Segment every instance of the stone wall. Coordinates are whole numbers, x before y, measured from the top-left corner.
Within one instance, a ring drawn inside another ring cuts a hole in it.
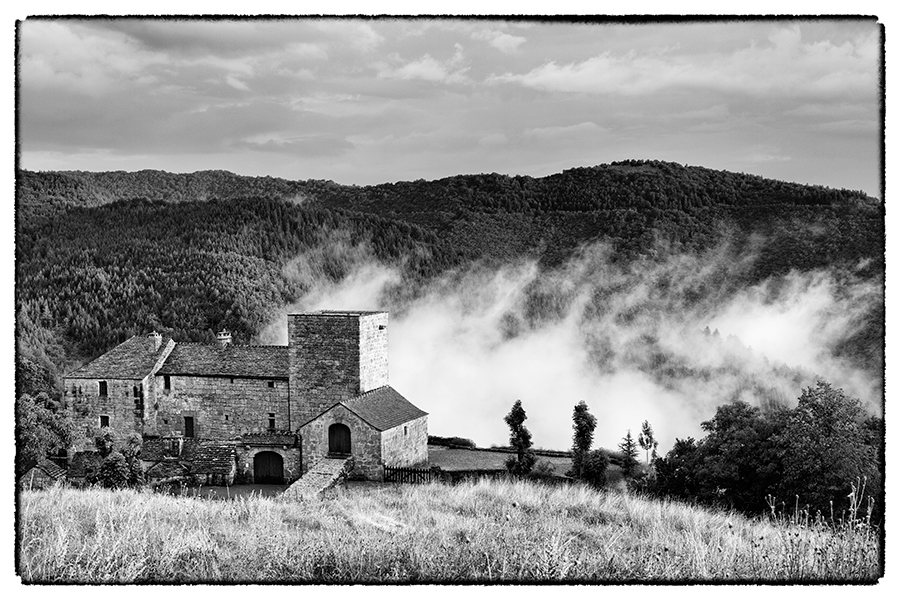
[[[360,315],[359,323],[359,358],[360,394],[389,384],[388,359],[388,313],[383,312]]]
[[[84,432],[87,427],[99,428],[101,415],[109,417],[110,428],[123,435],[133,432],[143,434],[143,412],[146,408],[146,380],[64,378],[65,400],[72,409],[72,417],[80,432]],[[75,450],[93,449],[93,441],[85,438],[75,442]],[[104,397],[99,394],[100,381],[106,381],[107,393]],[[143,398],[134,398],[134,389],[136,385],[141,391],[143,385],[144,394]]]
[[[289,430],[288,381],[281,379],[267,379],[170,375],[170,390],[165,390],[163,375],[158,375],[154,384],[156,403],[147,416],[148,422],[153,420],[155,433],[162,436],[184,435],[184,416],[194,417],[194,437],[224,440],[246,433],[265,432],[268,428],[270,413],[274,413],[275,430]]]
[[[299,426],[336,404],[388,383],[387,362],[387,313],[322,312],[290,315],[288,324],[290,379],[292,413],[297,416],[295,423]]]
[[[248,446],[237,444],[236,451],[237,472],[235,476],[235,482],[252,483],[254,479],[254,457],[261,452],[274,452],[282,456],[285,483],[292,483],[302,475],[301,448],[297,447],[271,446]]]
[[[382,432],[381,455],[384,464],[391,467],[404,467],[421,466],[427,463],[428,459],[427,443],[428,439],[427,426],[427,415]]]
[[[351,434],[351,454],[354,459],[354,468],[349,476],[380,481],[383,477],[381,454],[381,433],[369,425],[343,406],[338,405],[302,427],[299,432],[302,437],[302,469],[304,473],[314,464],[328,453],[328,428],[335,423],[341,423],[349,427]]]

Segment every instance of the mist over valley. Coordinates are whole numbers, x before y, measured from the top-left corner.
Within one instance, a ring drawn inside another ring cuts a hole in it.
[[[583,399],[598,417],[597,444],[613,448],[627,429],[636,433],[644,419],[653,423],[663,450],[677,437],[700,436],[699,423],[711,417],[717,406],[739,399],[757,406],[795,405],[802,389],[822,378],[861,400],[871,413],[881,416],[883,369],[883,211],[881,203],[858,192],[792,184],[745,175],[652,161],[627,161],[538,178],[483,175],[359,187],[324,182],[243,177],[224,172],[162,173],[22,172],[18,193],[19,392],[57,389],[60,373],[136,333],[156,330],[179,339],[209,341],[224,326],[242,343],[284,344],[287,313],[321,308],[390,310],[391,383],[428,412],[434,435],[462,435],[481,445],[505,444],[504,413],[521,398],[537,447],[564,449],[570,445],[572,407]]]

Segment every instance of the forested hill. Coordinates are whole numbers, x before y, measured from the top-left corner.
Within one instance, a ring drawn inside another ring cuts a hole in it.
[[[186,339],[208,339],[220,327],[232,328],[239,340],[250,341],[279,308],[297,299],[320,279],[340,280],[364,250],[381,262],[402,266],[406,290],[451,270],[459,270],[475,262],[501,265],[527,255],[549,268],[559,265],[586,243],[608,242],[614,261],[656,260],[675,253],[704,251],[727,239],[736,258],[752,247],[756,260],[731,286],[738,287],[793,270],[848,267],[858,276],[883,282],[884,221],[882,203],[859,192],[793,184],[747,175],[654,161],[627,161],[594,167],[573,169],[546,177],[471,175],[370,186],[344,186],[328,181],[246,177],[222,171],[175,174],[157,171],[123,172],[20,172],[17,183],[17,296],[20,384],[47,385],[70,364],[96,355],[135,332],[156,329]],[[848,347],[861,359],[880,364],[883,311],[876,311]],[[305,256],[306,271],[294,272],[287,267],[296,256]]]

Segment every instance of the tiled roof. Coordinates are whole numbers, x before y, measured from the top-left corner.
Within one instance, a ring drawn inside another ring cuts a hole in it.
[[[190,469],[192,474],[230,474],[235,468],[235,449],[233,445],[221,442],[205,441],[198,444],[191,461]]]
[[[148,478],[153,479],[166,479],[185,476],[189,474],[188,468],[178,460],[171,459],[162,460],[149,468],[145,473]]]
[[[103,459],[97,452],[91,451],[75,452],[69,467],[68,478],[75,478],[86,477],[91,473],[99,469]]]
[[[269,433],[249,433],[241,436],[241,443],[245,445],[258,446],[269,446],[273,445],[280,446],[293,446],[296,442],[296,435],[290,433],[280,432],[273,432]]]
[[[384,431],[429,414],[416,407],[390,386],[384,386],[340,403],[378,430]]]
[[[155,341],[145,335],[136,335],[122,343],[78,369],[70,373],[67,377],[77,378],[118,379],[142,379],[150,373],[165,350],[171,338],[163,337],[158,349],[155,346]]]
[[[223,347],[217,345],[193,343],[178,343],[157,373],[172,375],[253,377],[256,378],[289,379],[288,346],[254,346],[229,344]]]
[[[59,479],[66,475],[66,470],[50,460],[41,459],[35,467],[42,470],[50,477],[54,479]]]
[[[181,454],[170,450],[170,443],[173,438],[153,438],[144,438],[139,457],[142,461],[153,462],[165,459],[163,458],[177,457],[184,460],[190,460],[196,450],[198,442],[195,438],[182,438]]]

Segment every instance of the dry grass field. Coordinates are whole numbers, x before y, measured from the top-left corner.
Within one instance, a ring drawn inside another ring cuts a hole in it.
[[[244,497],[229,501],[155,495],[149,492],[59,489],[21,493],[18,517],[18,571],[25,582],[345,582],[481,582],[846,581],[873,582],[881,576],[879,537],[874,530],[851,522],[840,526],[792,525],[612,492],[597,491],[578,485],[551,486],[521,481],[481,481],[450,486],[438,484],[415,486],[357,484],[332,490],[325,499],[304,503],[288,502],[278,498]]]

